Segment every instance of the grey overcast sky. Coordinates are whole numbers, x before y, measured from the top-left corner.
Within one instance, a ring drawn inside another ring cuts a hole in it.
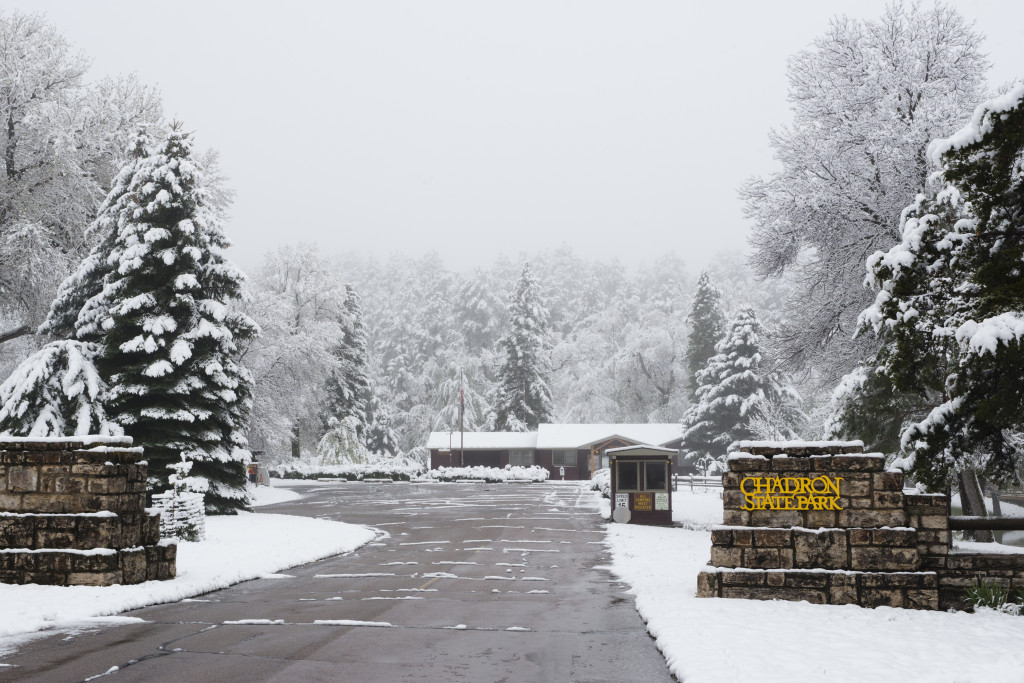
[[[767,132],[790,118],[786,96],[785,59],[823,33],[832,15],[878,18],[885,0],[705,2],[517,0],[513,2],[383,1],[281,2],[25,0],[0,6],[41,12],[93,61],[91,77],[130,72],[161,89],[167,116],[180,118],[196,133],[199,146],[217,148],[238,195],[228,226],[234,260],[247,269],[277,244],[315,240],[327,254],[349,250],[381,256],[437,250],[458,271],[506,254],[568,244],[583,255],[638,266],[664,252],[675,252],[696,268],[722,249],[744,249],[747,226],[735,191],[744,178],[773,169]],[[986,35],[993,85],[1024,75],[1024,2],[968,0],[952,3]]]

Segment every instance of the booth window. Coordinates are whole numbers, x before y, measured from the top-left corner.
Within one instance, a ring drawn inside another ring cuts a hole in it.
[[[667,468],[665,463],[661,462],[645,462],[645,490],[663,491],[668,489],[667,482]]]
[[[639,483],[639,463],[635,462],[621,461],[617,463],[617,490],[624,491],[633,491],[640,490]]]
[[[534,465],[534,452],[529,449],[515,449],[509,451],[509,464],[512,466],[519,466],[528,467]]]
[[[553,451],[552,462],[553,466],[557,467],[561,466],[576,467],[576,451],[571,449],[558,449]]]

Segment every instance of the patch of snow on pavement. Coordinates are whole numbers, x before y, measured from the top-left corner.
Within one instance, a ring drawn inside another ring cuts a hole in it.
[[[374,539],[374,533],[364,527],[338,522],[283,515],[242,513],[234,516],[213,516],[206,519],[207,541],[197,543],[183,542],[178,545],[177,578],[167,581],[148,581],[142,584],[110,587],[72,586],[68,587],[0,584],[0,652],[10,647],[9,638],[51,628],[65,628],[98,617],[160,603],[173,602],[281,571],[285,569],[353,550]]]

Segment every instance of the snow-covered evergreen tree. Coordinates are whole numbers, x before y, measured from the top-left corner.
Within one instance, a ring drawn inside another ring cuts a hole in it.
[[[28,436],[41,437],[99,434],[120,434],[120,428],[107,419],[102,400],[106,386],[93,364],[98,348],[92,343],[66,340],[49,343],[24,361],[18,368],[0,387],[0,434],[14,436]]]
[[[795,418],[798,396],[773,372],[765,366],[762,358],[761,325],[753,309],[741,309],[729,324],[727,334],[716,346],[716,353],[698,374],[697,403],[689,408],[683,418],[683,444],[686,461],[696,462],[703,455],[724,456],[731,442],[759,436],[752,423],[755,417],[777,424],[780,438],[794,438],[790,425]],[[780,420],[777,414],[780,405],[792,410],[792,418]]]
[[[247,506],[244,466],[250,459],[243,432],[251,403],[251,377],[236,361],[236,342],[257,332],[251,319],[231,310],[239,296],[243,276],[223,256],[228,244],[216,215],[208,205],[202,175],[193,160],[190,136],[174,123],[165,141],[151,155],[135,160],[136,168],[124,194],[131,199],[117,218],[118,231],[106,261],[114,267],[105,278],[103,291],[91,299],[86,308],[97,312],[98,329],[102,331],[102,349],[96,364],[110,386],[106,402],[109,416],[146,451],[152,488],[159,491],[169,487],[170,466],[184,460],[192,462],[191,476],[207,479],[206,506],[210,512],[232,512]]]
[[[337,362],[326,384],[326,401],[325,416],[328,420],[332,417],[343,423],[352,417],[357,435],[363,439],[368,419],[369,381],[367,375],[367,347],[359,296],[352,285],[346,285],[344,302],[339,321],[342,336],[332,350]]]
[[[1003,95],[979,106],[969,124],[951,137],[933,142],[928,151],[931,162],[942,169],[929,189],[905,213],[902,242],[886,252],[877,252],[868,261],[868,281],[878,290],[875,303],[861,314],[862,325],[873,328],[884,345],[878,355],[866,364],[864,386],[874,377],[933,406],[902,425],[902,448],[907,457],[899,461],[917,480],[937,490],[962,471],[980,472],[999,483],[1014,480],[1024,452],[1016,435],[1024,424],[1024,245],[1024,135],[1024,83],[1018,83]],[[886,405],[876,411],[885,420]]]
[[[690,329],[685,357],[690,381],[690,398],[696,398],[698,384],[696,375],[705,368],[709,359],[715,355],[715,346],[724,336],[726,320],[721,307],[721,296],[707,272],[703,271],[698,280],[691,310],[687,318]]]
[[[95,307],[105,300],[101,296],[105,283],[116,265],[108,261],[108,257],[113,251],[120,224],[129,217],[124,213],[127,208],[134,211],[135,205],[128,194],[130,185],[140,160],[148,156],[153,139],[146,129],[139,129],[126,153],[127,161],[114,178],[111,189],[100,206],[96,217],[86,231],[86,236],[94,242],[94,246],[72,274],[62,282],[39,333],[62,339],[78,339],[84,341],[99,341],[104,334],[97,323],[106,317],[106,312]]]
[[[498,372],[498,387],[493,405],[495,413],[495,429],[499,431],[526,431],[537,428],[538,423],[550,420],[552,397],[544,374],[544,355],[546,347],[547,319],[548,314],[541,297],[540,288],[527,261],[510,298],[509,309],[510,332],[499,342],[505,358]]]

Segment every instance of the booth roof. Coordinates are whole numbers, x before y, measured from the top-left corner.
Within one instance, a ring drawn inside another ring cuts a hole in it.
[[[461,447],[467,450],[533,449],[537,447],[537,432],[466,432],[461,434]],[[452,432],[431,432],[427,445],[428,449],[451,449],[456,450],[460,448],[460,432],[456,431]]]
[[[629,451],[653,451],[658,453],[662,453],[675,455],[678,450],[643,444],[620,447],[612,449],[608,449],[604,452],[608,454],[628,454]]]
[[[641,444],[650,444],[660,446],[682,437],[683,429],[680,423],[647,424],[541,424],[538,431],[537,449],[582,448],[618,437]]]

